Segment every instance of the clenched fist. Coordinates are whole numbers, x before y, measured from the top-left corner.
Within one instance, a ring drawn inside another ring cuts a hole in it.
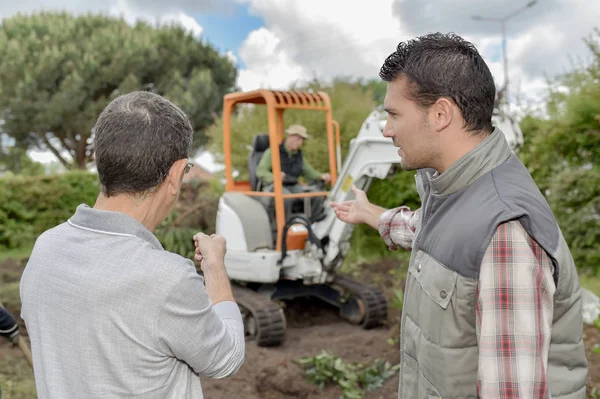
[[[194,237],[195,245],[196,249],[194,259],[201,264],[200,265],[203,269],[206,267],[216,267],[224,265],[224,259],[226,252],[226,242],[225,238],[217,234],[213,234],[209,236],[203,233],[197,233]]]

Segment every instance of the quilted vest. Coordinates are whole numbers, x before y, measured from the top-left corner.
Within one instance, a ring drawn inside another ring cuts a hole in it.
[[[281,170],[287,175],[296,178],[300,177],[302,175],[303,165],[303,160],[302,151],[298,150],[294,155],[290,155],[282,143],[280,146],[280,151]]]
[[[477,399],[477,387],[478,349],[476,335],[476,293],[480,266],[485,252],[499,224],[512,220],[519,220],[529,235],[547,252],[555,267],[554,279],[556,284],[553,322],[547,369],[549,389],[553,399],[585,399],[587,370],[583,341],[582,301],[576,268],[569,250],[550,208],[525,167],[511,151],[502,132],[496,128],[491,135],[442,174],[432,179],[434,170],[420,170],[417,174],[417,186],[422,203],[420,218],[412,250],[405,290],[405,296],[401,324],[401,366],[398,398],[406,399],[434,398],[455,399]]]

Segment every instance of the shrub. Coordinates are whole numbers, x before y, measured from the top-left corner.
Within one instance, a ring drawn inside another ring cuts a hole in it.
[[[35,240],[37,236],[46,230],[66,221],[75,211],[78,205],[82,204],[93,205],[99,192],[99,184],[96,174],[82,171],[74,171],[59,175],[30,177],[24,176],[10,176],[0,179],[0,248],[16,248],[29,245]]]

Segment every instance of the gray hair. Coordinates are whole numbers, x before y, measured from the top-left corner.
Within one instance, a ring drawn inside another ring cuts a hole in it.
[[[189,119],[184,112],[166,98],[153,93],[142,91],[135,91],[118,97],[108,104],[99,117],[93,129],[96,164],[102,191],[107,196],[126,194],[136,196],[145,194],[155,189],[165,180],[174,162],[188,157],[192,146],[193,130]]]

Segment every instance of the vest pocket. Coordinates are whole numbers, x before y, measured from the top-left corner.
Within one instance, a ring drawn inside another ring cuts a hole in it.
[[[444,310],[447,308],[455,288],[458,276],[456,272],[444,266],[434,258],[426,253],[420,250],[415,257],[413,263],[409,268],[409,272],[418,282],[427,296]]]

